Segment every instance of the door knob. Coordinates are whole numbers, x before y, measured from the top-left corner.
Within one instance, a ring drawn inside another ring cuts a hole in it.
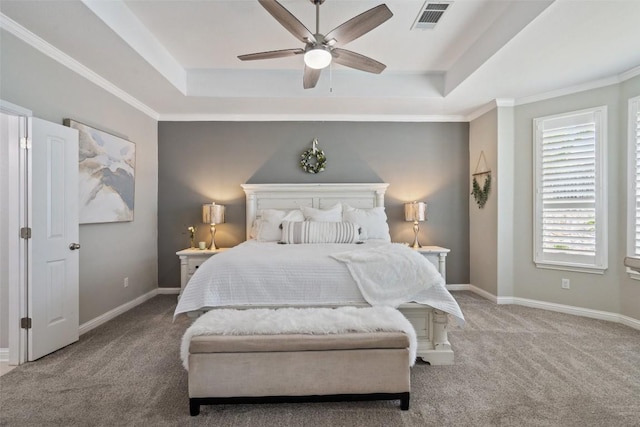
[[[75,250],[80,249],[81,245],[78,243],[72,243],[69,245],[69,249],[71,250]]]

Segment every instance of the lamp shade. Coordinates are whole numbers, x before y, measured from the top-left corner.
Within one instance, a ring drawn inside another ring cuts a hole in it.
[[[214,202],[210,204],[204,204],[202,211],[203,223],[214,224],[218,224],[226,222],[224,217],[225,209],[224,205],[215,204]]]
[[[426,214],[427,204],[423,202],[412,202],[410,203],[405,203],[404,208],[405,206],[405,221],[410,221],[414,222],[416,221],[421,222],[426,220]]]

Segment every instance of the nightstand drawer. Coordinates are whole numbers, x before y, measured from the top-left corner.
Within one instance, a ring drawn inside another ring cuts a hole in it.
[[[209,257],[209,256],[205,257],[190,257],[187,262],[187,274],[192,275],[193,275],[200,265],[206,261]]]

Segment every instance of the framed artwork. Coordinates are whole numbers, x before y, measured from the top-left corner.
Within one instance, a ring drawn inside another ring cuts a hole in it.
[[[64,125],[79,130],[79,223],[85,224],[133,221],[134,211],[135,155],[135,144],[129,141],[80,123],[70,119],[64,119]]]

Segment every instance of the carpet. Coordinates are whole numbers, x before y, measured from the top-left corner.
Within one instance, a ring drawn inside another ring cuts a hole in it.
[[[180,363],[179,352],[180,339],[190,322],[184,315],[172,322],[176,301],[175,295],[160,295],[80,337],[80,341],[32,363],[20,366],[0,378],[0,426],[150,426],[206,425],[225,426],[627,426],[640,426],[640,332],[624,325],[519,306],[496,305],[470,292],[453,292],[468,321],[462,329],[451,321],[449,329],[451,343],[456,353],[455,366],[432,366],[418,362],[411,371],[412,388],[410,411],[400,411],[397,401],[203,406],[199,417],[188,416],[187,375]]]

